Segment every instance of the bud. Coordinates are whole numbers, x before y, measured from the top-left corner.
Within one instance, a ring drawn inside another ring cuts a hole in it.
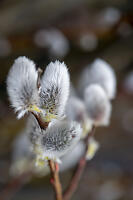
[[[83,92],[86,87],[91,84],[98,84],[103,88],[106,93],[107,97],[110,99],[114,99],[116,94],[116,79],[114,71],[108,63],[101,59],[96,59],[91,65],[86,68],[85,69],[82,74],[80,82],[80,92],[82,96],[83,94]]]
[[[77,97],[70,97],[67,103],[66,110],[66,115],[69,120],[71,120],[79,122],[81,125],[81,126],[83,129],[82,137],[87,136],[85,135],[89,133],[88,132],[92,129],[92,124],[90,120],[89,121],[88,117],[85,104],[84,101],[83,101]]]
[[[90,119],[94,124],[94,125],[98,126],[102,125],[107,126],[109,123],[111,112],[112,108],[110,102],[107,97],[106,94],[102,88],[102,87],[97,84],[92,84],[85,89],[84,98],[88,114],[88,115]]]
[[[66,110],[66,117],[67,115],[68,119],[78,121],[76,122],[80,122],[84,121],[84,120],[87,116],[86,109],[83,101],[81,100],[77,97],[70,97],[67,103]]]
[[[66,65],[63,63],[61,63],[58,61],[54,62],[52,62],[48,65],[42,78],[41,85],[40,94],[42,106],[42,108],[46,109],[47,113],[52,115],[59,116],[63,115],[64,111],[67,101],[69,94],[69,87],[70,83],[69,78],[69,74]]]
[[[68,151],[68,153],[64,155],[61,159],[62,162],[60,166],[60,171],[64,171],[74,167],[78,162],[83,155],[85,151],[85,145],[83,140],[80,140],[75,146],[72,150],[70,154]]]
[[[64,122],[57,122],[57,123],[46,130],[45,134],[42,133],[43,136],[41,137],[40,144],[40,149],[42,149],[44,160],[45,158],[49,159],[53,159],[54,160],[59,158],[64,155],[73,148],[78,141],[79,141],[82,131],[82,130],[79,124],[76,122],[62,121]]]
[[[12,105],[16,112],[18,112],[18,118],[21,118],[28,110],[32,109],[32,106],[37,107],[35,106],[39,103],[38,100],[37,81],[38,74],[35,68],[35,64],[32,61],[25,57],[18,57],[20,58],[16,59],[14,63],[9,72],[7,80],[7,89],[10,100]]]

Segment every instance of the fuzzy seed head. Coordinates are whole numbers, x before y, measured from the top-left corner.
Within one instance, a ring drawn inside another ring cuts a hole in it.
[[[83,155],[85,151],[85,145],[83,140],[80,140],[72,150],[70,154],[68,151],[68,153],[64,155],[61,159],[62,162],[60,166],[60,171],[64,171],[74,167],[78,162]]]
[[[94,124],[98,126],[102,125],[107,126],[109,123],[111,112],[111,105],[106,95],[106,94],[102,88],[102,87],[97,84],[93,84],[89,86],[85,89],[84,98],[85,102],[88,113],[89,118],[92,120]]]
[[[55,61],[57,62],[52,62],[48,65],[42,78],[41,85],[40,94],[42,105],[48,112],[52,114],[61,116],[63,114],[67,101],[69,94],[69,87],[70,83],[69,78],[69,74],[66,65],[63,63],[58,62],[60,61]]]
[[[77,122],[73,122],[63,121],[64,122],[59,122],[47,129],[44,135],[42,136],[41,141],[41,146],[43,151],[44,157],[48,157],[52,159],[58,158],[62,156],[68,152],[71,148],[75,146],[75,145],[78,141],[82,132],[82,130],[80,126]]]
[[[80,92],[82,96],[84,90],[88,85],[93,84],[98,84],[105,90],[106,94],[109,99],[114,99],[116,94],[116,79],[115,74],[113,70],[109,64],[103,60],[101,59],[96,59],[92,64],[83,71],[83,73],[81,77],[80,84]]]
[[[87,115],[86,110],[84,102],[77,97],[70,97],[67,103],[66,110],[66,116],[67,116],[69,120],[73,120],[79,122],[83,122],[87,117]]]
[[[15,61],[9,72],[7,80],[7,89],[10,101],[12,105],[16,112],[18,112],[18,118],[20,118],[28,111],[28,107],[32,105],[36,105],[38,102],[37,80],[37,76],[38,76],[37,72],[35,68],[35,64],[29,59],[25,57],[20,57],[15,60]]]
[[[84,138],[88,133],[89,132],[91,131],[92,127],[92,122],[88,117],[88,115],[86,107],[84,101],[83,101],[77,97],[76,96],[74,97],[70,97],[67,103],[66,110],[66,117],[70,120],[76,121],[80,123],[83,130],[82,133],[82,138]]]

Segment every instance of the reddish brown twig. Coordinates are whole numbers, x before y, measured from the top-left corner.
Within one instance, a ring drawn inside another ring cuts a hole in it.
[[[93,126],[91,133],[88,133],[88,134],[85,140],[86,148],[84,154],[81,158],[79,162],[75,172],[72,178],[68,187],[64,193],[63,198],[63,200],[67,200],[71,199],[72,195],[73,195],[77,188],[82,175],[86,165],[86,157],[88,150],[90,136],[91,138],[94,134],[95,129]]]
[[[38,68],[37,72],[38,71],[37,86],[38,90],[39,89],[41,85],[41,76],[42,72],[43,72],[41,68]]]
[[[62,195],[62,190],[61,183],[60,183],[58,171],[55,165],[57,165],[53,162],[55,161],[50,160],[48,161],[51,172],[51,178],[52,176],[51,182],[54,188],[56,199],[57,200],[63,200]]]
[[[10,181],[12,182],[8,183],[4,189],[0,194],[0,200],[8,200],[12,198],[16,192],[18,192],[23,185],[28,182],[30,178],[32,175],[33,174],[29,171],[22,173],[21,175],[17,177]]]
[[[37,114],[33,112],[31,112],[32,114],[36,119],[39,125],[42,129],[46,130],[47,126],[48,128],[49,122],[44,122],[41,117],[40,114]]]

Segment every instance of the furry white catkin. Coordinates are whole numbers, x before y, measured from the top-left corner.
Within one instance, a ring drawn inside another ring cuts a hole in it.
[[[76,97],[70,97],[67,103],[66,110],[66,115],[69,120],[73,120],[78,122],[80,123],[82,128],[83,128],[82,138],[86,136],[87,133],[91,131],[92,127],[92,122],[88,117],[88,115],[86,107],[85,102],[79,98],[75,96]]]
[[[79,123],[75,122],[65,121],[61,121],[63,122],[58,122],[46,130],[45,134],[42,133],[42,136],[40,140],[40,146],[42,150],[44,158],[47,157],[52,159],[59,158],[64,155],[70,150],[73,148],[80,138],[82,131],[81,127],[80,127]]]
[[[47,164],[40,167],[39,168],[34,165],[34,162],[35,156],[31,150],[31,142],[29,139],[28,135],[30,135],[30,133],[25,133],[31,131],[31,129],[27,129],[27,127],[24,131],[17,135],[13,144],[12,158],[12,162],[10,170],[10,172],[12,176],[16,176],[22,173],[26,170],[32,170],[32,171],[35,175],[44,176],[48,174],[49,172]],[[69,150],[61,159],[62,163],[60,165],[60,171],[68,170],[69,169],[76,165],[82,155],[83,155],[85,148],[84,142],[81,139],[73,148],[73,149],[70,154]]]
[[[47,112],[49,112],[55,115],[61,116],[64,112],[65,108],[68,98],[69,94],[70,80],[68,71],[66,66],[64,63],[60,63],[59,61],[54,62],[56,63],[51,62],[47,67],[42,78],[41,85],[40,95],[42,104],[42,108],[43,107],[49,111]]]
[[[51,121],[52,118],[61,117],[64,113],[65,108],[66,104],[69,94],[70,81],[69,80],[69,74],[67,68],[65,64],[58,61],[52,62],[48,65],[42,77],[41,83],[39,91],[38,92],[37,84],[38,74],[36,70],[35,65],[32,61],[25,57],[18,57],[20,58],[16,59],[14,63],[9,72],[7,80],[7,89],[10,100],[11,103],[16,112],[18,112],[18,118],[20,118],[26,113],[29,111],[38,112],[40,112],[43,119],[47,121]]]
[[[66,110],[66,116],[67,116],[69,120],[74,120],[80,122],[82,122],[86,119],[87,115],[86,108],[84,102],[77,97],[70,97],[67,103]]]
[[[80,138],[82,133],[82,130],[79,123],[72,121],[60,121],[56,120],[56,122],[51,124],[46,130],[41,129],[37,121],[34,117],[31,116],[28,121],[27,128],[27,132],[29,136],[33,149],[35,148],[36,150],[34,151],[39,152],[41,160],[53,159],[57,159],[64,155],[72,148],[73,148]]]
[[[106,93],[107,96],[110,100],[115,98],[116,92],[116,79],[114,71],[110,65],[108,63],[101,59],[97,59],[90,65],[86,67],[81,76],[80,83],[79,82],[79,87],[80,95],[83,96],[84,89],[89,85],[92,84],[98,84],[103,88]]]
[[[37,105],[39,102],[39,98],[37,88],[37,77],[38,75],[36,70],[35,65],[31,60],[25,57],[18,57],[20,58],[16,59],[14,63],[9,72],[7,80],[7,89],[10,101],[12,105],[16,112],[18,112],[18,118],[20,118],[28,111],[28,107],[35,104]]]
[[[61,158],[62,163],[60,165],[60,171],[64,171],[74,167],[78,162],[80,160],[81,156],[83,156],[85,150],[85,146],[83,140],[80,140],[75,146],[72,150],[71,153],[69,152],[62,157]]]
[[[110,101],[109,101],[105,92],[100,85],[96,84],[93,84],[89,86],[85,89],[84,96],[85,104],[87,109],[88,115],[90,119],[94,124],[94,125],[98,126],[103,125],[105,126],[109,124],[111,112],[112,109]]]

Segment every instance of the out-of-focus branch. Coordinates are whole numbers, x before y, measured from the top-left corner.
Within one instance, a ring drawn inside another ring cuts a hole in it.
[[[76,169],[68,187],[64,193],[63,198],[63,200],[67,200],[71,199],[72,195],[73,195],[77,188],[82,175],[86,165],[87,160],[86,159],[87,154],[89,145],[89,141],[90,137],[92,137],[93,136],[95,131],[95,127],[93,127],[91,132],[89,133],[88,134],[85,140],[85,144],[86,146],[84,154],[81,158]]]

